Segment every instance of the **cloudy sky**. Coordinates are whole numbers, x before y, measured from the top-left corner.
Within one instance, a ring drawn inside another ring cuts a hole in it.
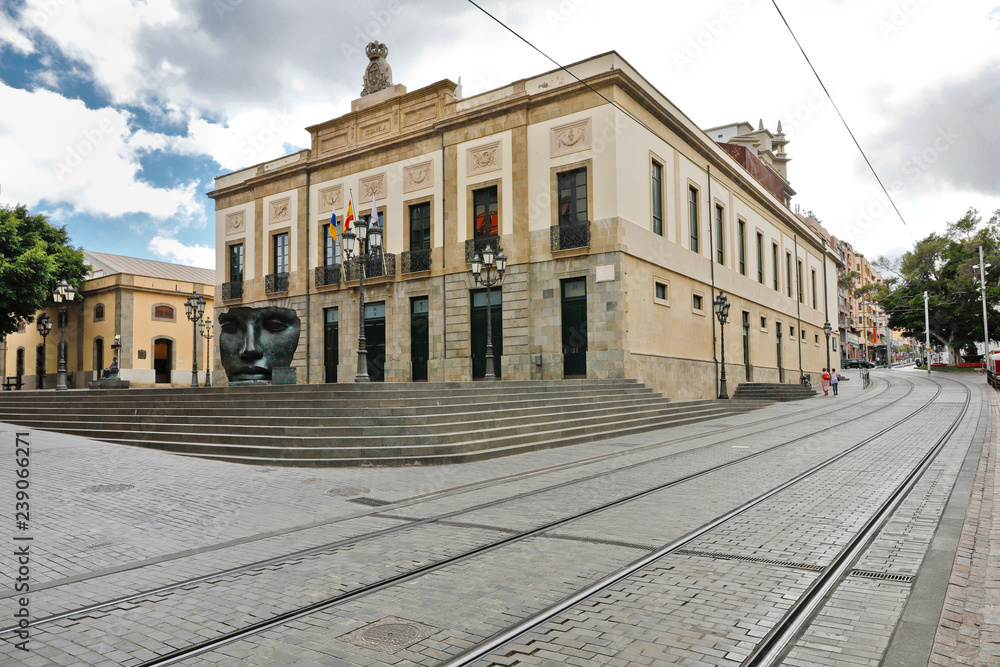
[[[552,69],[552,63],[465,0],[363,0],[356,2],[229,0],[3,0],[0,4],[0,206],[21,203],[67,227],[75,244],[92,250],[214,267],[213,203],[205,195],[216,176],[309,146],[305,127],[346,113],[361,91],[365,43],[375,38],[387,44],[394,81],[413,90],[442,79],[461,80],[465,97]],[[615,49],[698,125],[707,128],[736,121],[763,122],[773,131],[779,119],[789,140],[789,177],[800,209],[813,211],[831,231],[868,255],[898,254],[974,206],[987,215],[1000,207],[1000,7],[997,0],[776,0],[780,8],[903,216],[896,215],[770,0],[479,0],[479,4],[557,62],[566,64]]]

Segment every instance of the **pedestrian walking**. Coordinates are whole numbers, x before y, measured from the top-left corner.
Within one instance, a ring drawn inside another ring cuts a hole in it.
[[[839,376],[837,373],[836,369],[831,369],[830,377],[831,376],[830,382],[833,393],[834,396],[838,395]]]
[[[828,373],[825,367],[822,370],[822,387],[824,392],[824,396],[828,396],[831,386],[831,377],[830,373]]]

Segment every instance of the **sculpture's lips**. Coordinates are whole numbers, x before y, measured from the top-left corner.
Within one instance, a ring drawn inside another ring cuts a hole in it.
[[[239,380],[262,379],[269,379],[271,376],[271,372],[269,369],[258,367],[244,367],[240,368],[234,369],[234,379]]]

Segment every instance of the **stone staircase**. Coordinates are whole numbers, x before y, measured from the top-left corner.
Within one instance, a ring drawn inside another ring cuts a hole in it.
[[[673,402],[634,380],[562,380],[517,382],[387,383],[75,391],[0,392],[0,421],[107,441],[220,460],[268,465],[331,466],[438,464],[471,461],[631,434],[722,417],[761,407],[761,400],[701,400]]]
[[[806,399],[815,396],[818,392],[813,388],[798,384],[760,383],[740,383],[733,394],[733,400],[750,401],[758,401],[781,402]]]

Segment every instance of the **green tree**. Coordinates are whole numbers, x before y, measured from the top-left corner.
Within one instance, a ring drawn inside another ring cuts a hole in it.
[[[90,268],[86,265],[82,251],[72,246],[65,228],[52,226],[45,216],[40,214],[31,215],[25,206],[19,205],[13,208],[0,207],[0,338],[16,331],[20,320],[33,322],[35,313],[52,302],[53,290],[60,279],[65,279],[78,290]]]
[[[988,312],[1000,303],[1000,287],[996,285],[1000,272],[1000,209],[985,223],[976,209],[970,208],[962,218],[948,224],[944,234],[933,233],[917,242],[914,248],[903,256],[899,264],[899,276],[885,292],[876,298],[889,315],[891,327],[904,330],[906,334],[923,338],[925,329],[924,310],[924,291],[928,294],[931,337],[951,350],[951,362],[956,363],[959,352],[983,340],[982,302],[980,298],[979,270],[973,267],[979,263],[979,246],[983,247],[985,262],[993,265],[986,276],[986,297]],[[990,340],[1000,340],[1000,318],[994,316],[989,325]]]

